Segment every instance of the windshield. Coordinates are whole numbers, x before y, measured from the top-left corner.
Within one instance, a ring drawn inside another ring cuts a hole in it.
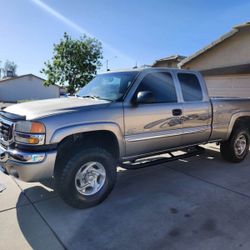
[[[129,86],[130,86],[138,72],[116,72],[118,73],[114,73],[102,74],[98,75],[85,86],[76,93],[77,96],[89,98],[95,98],[104,99],[112,101],[116,101],[122,98],[125,94]]]

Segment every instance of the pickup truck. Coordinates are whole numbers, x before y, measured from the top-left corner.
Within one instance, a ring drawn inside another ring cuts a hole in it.
[[[75,208],[84,208],[96,205],[105,199],[113,188],[116,181],[117,166],[126,166],[125,162],[135,162],[140,159],[216,141],[220,146],[222,157],[230,162],[240,162],[247,156],[249,148],[250,106],[250,99],[244,98],[209,98],[205,82],[201,74],[193,71],[163,68],[147,68],[124,71],[110,72],[98,75],[81,89],[77,93],[74,97],[35,101],[12,105],[2,110],[0,114],[0,161],[2,170],[6,173],[26,182],[38,181],[44,178],[54,177],[56,189],[64,201]]]

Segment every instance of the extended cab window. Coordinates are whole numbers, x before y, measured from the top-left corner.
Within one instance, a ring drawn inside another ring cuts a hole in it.
[[[150,73],[144,77],[139,86],[137,90],[137,93],[141,91],[148,91],[152,92],[153,95],[155,100],[155,103],[168,103],[177,102],[177,97],[174,83],[171,74],[170,74],[166,72],[156,72],[154,73]]]
[[[203,98],[202,90],[200,84],[200,83],[196,75],[187,73],[181,73],[177,75],[179,76],[178,77],[180,84],[183,96],[184,101],[201,101]]]

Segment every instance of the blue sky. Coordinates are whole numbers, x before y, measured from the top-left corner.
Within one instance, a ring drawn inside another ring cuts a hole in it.
[[[15,61],[18,66],[17,74],[31,73],[39,75],[44,62],[52,57],[53,44],[58,42],[65,31],[73,37],[78,38],[84,32],[101,40],[104,46],[104,67],[106,59],[110,59],[109,64],[111,69],[133,67],[137,61],[138,65],[150,64],[157,59],[175,54],[189,55],[211,42],[230,30],[232,26],[250,21],[250,1],[240,0],[235,1],[229,0],[220,0],[201,1],[189,0],[183,1],[177,0],[173,1],[167,0],[129,0],[123,1],[110,0],[0,0],[1,13],[0,18],[1,22],[0,31],[0,60],[4,61],[7,59]]]

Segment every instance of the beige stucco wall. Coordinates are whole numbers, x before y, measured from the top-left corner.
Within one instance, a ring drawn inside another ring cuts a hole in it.
[[[182,68],[185,68],[199,70],[218,68],[227,66],[231,66],[245,64],[250,63],[250,28],[246,27],[241,29],[231,37],[225,40],[221,43],[213,47],[209,50],[182,66]]]
[[[36,77],[32,76],[25,76],[25,77],[14,79],[7,81],[0,82],[0,101],[9,102],[15,102],[19,100],[30,100],[43,99],[54,98],[59,97],[59,87],[57,86],[53,86],[45,87],[42,80]]]
[[[208,91],[210,96],[219,96],[230,97],[234,96],[241,97],[250,97],[250,74],[247,74],[243,75],[235,75],[215,76],[205,76],[205,80],[207,85]]]

